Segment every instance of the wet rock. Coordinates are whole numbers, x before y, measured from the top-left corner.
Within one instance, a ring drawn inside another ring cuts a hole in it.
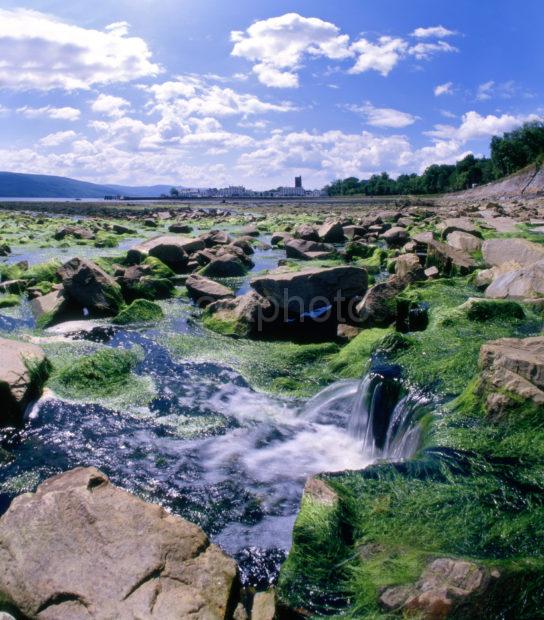
[[[454,248],[466,252],[471,253],[479,251],[482,245],[482,240],[474,235],[460,231],[455,231],[447,234],[447,243]]]
[[[405,615],[413,615],[426,620],[442,620],[452,616],[458,608],[470,609],[470,603],[478,603],[485,595],[491,584],[499,575],[497,571],[490,572],[486,569],[468,561],[446,558],[440,558],[433,561],[426,567],[417,583],[412,585],[405,585],[388,588],[380,595],[380,603],[385,610],[399,612]]]
[[[188,277],[185,284],[191,298],[202,306],[206,306],[215,301],[226,298],[231,298],[234,296],[232,290],[221,284],[200,275],[193,274]]]
[[[236,564],[217,547],[212,545],[199,527],[112,485],[106,476],[95,468],[77,468],[45,480],[34,493],[26,493],[16,498],[0,520],[0,591],[2,599],[12,604],[27,617],[56,620],[79,618],[171,618],[203,620],[224,620],[235,603],[234,597],[237,585]]]
[[[343,230],[342,223],[338,221],[333,221],[331,222],[326,222],[320,226],[317,232],[320,240],[327,243],[342,243],[345,239]]]
[[[186,237],[168,236],[158,236],[138,245],[128,251],[126,260],[130,263],[138,263],[144,260],[148,256],[156,257],[176,272],[183,271],[189,260],[188,255],[204,248],[204,241],[201,239],[195,239]]]
[[[264,592],[260,592],[256,593],[253,602],[251,614],[251,620],[274,620],[276,617],[276,604],[274,591],[268,591]]]
[[[343,342],[348,342],[354,339],[361,331],[361,329],[353,325],[345,323],[339,323],[337,329],[337,339]]]
[[[245,255],[249,256],[254,254],[254,249],[251,243],[247,238],[241,237],[241,238],[234,240],[230,245],[225,247],[238,247],[243,251]]]
[[[348,301],[358,296],[362,296],[366,292],[368,279],[366,270],[352,266],[340,266],[329,268],[313,268],[297,272],[289,272],[283,273],[273,272],[253,279],[250,284],[259,294],[267,299],[275,306],[299,314],[335,303],[336,300]]]
[[[335,249],[331,246],[324,243],[312,241],[307,241],[300,239],[291,239],[285,241],[285,248],[287,257],[290,258],[305,260],[311,260],[329,258],[335,254]]]
[[[8,339],[0,338],[0,399],[1,405],[0,426],[4,427],[17,425],[21,423],[25,409],[30,402],[41,395],[42,385],[45,380],[49,371],[49,364],[42,349],[35,345]]]
[[[202,273],[207,276],[220,278],[237,277],[243,276],[247,272],[247,268],[235,254],[228,253],[216,257],[208,263],[208,265],[203,269]]]
[[[64,295],[67,300],[95,314],[117,314],[123,303],[121,288],[115,280],[90,260],[77,257],[67,262],[58,270],[58,274],[62,281]]]
[[[481,377],[487,397],[486,408],[489,414],[493,416],[499,415],[507,408],[524,401],[539,406],[544,406],[544,337],[539,336],[522,339],[508,338],[491,341],[483,345],[480,350],[479,364],[482,371]]]
[[[302,224],[295,229],[294,236],[298,239],[309,241],[319,242],[319,236],[317,231],[315,227],[309,224]]]
[[[515,238],[498,238],[484,241],[482,248],[483,258],[487,266],[499,266],[505,263],[511,263],[519,265],[521,267],[528,266],[540,261],[544,260],[544,246],[523,239]]]
[[[393,276],[387,281],[379,283],[370,288],[362,300],[356,307],[356,312],[362,324],[366,326],[386,327],[395,321],[397,314],[397,308],[396,297],[404,289],[405,285],[403,281],[396,276]]]
[[[489,298],[500,299],[510,298],[515,299],[531,299],[544,297],[544,259],[529,266],[513,271],[509,271],[497,276],[487,288],[484,295]]]
[[[395,273],[402,281],[411,282],[426,279],[425,273],[418,256],[413,253],[406,253],[408,254],[403,254],[398,257],[395,262]]]
[[[54,239],[61,240],[68,236],[71,236],[77,239],[83,239],[87,240],[94,239],[94,234],[89,230],[85,228],[81,227],[72,226],[68,226],[60,229],[56,231],[54,235]]]
[[[220,323],[223,329],[221,331],[226,334],[247,337],[262,332],[268,319],[271,315],[272,307],[269,301],[264,298],[252,290],[244,295],[234,298],[225,298],[212,303],[208,306],[207,311],[208,315],[213,317],[216,324]]]
[[[382,234],[381,237],[387,243],[388,247],[402,247],[410,238],[408,233],[406,229],[398,226],[394,226]]]

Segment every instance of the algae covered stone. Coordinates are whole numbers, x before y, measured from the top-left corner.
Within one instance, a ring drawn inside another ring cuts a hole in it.
[[[127,307],[122,310],[117,316],[113,318],[112,323],[119,325],[125,325],[133,323],[140,323],[144,322],[157,321],[163,318],[164,314],[160,306],[157,304],[145,299],[136,299]]]

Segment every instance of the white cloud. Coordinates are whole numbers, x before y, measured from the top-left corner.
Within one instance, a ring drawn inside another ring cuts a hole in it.
[[[479,85],[477,89],[476,99],[482,101],[490,99],[492,95],[495,85],[494,81],[491,80],[486,82]]]
[[[417,38],[429,38],[433,37],[438,38],[442,38],[450,36],[457,34],[456,32],[448,29],[440,25],[440,26],[431,27],[423,28],[425,27],[420,27],[414,30],[410,35]]]
[[[33,89],[44,90],[59,88],[67,90],[88,89],[93,85],[128,81],[143,77],[157,75],[162,69],[151,61],[151,53],[145,41],[138,37],[128,37],[128,25],[124,22],[113,23],[103,31],[85,28],[64,22],[53,16],[27,9],[0,9],[0,88],[23,90]]]
[[[427,60],[437,53],[451,53],[460,51],[457,48],[444,41],[439,41],[435,43],[419,43],[411,47],[408,52],[411,55],[415,56],[416,59],[421,60]]]
[[[33,108],[28,106],[24,106],[17,109],[17,112],[28,118],[49,118],[55,120],[61,120],[74,121],[78,120],[81,114],[79,109],[71,107],[59,107],[47,106],[39,108]]]
[[[179,118],[186,118],[192,116],[225,116],[242,115],[246,116],[274,112],[287,112],[297,109],[289,102],[272,103],[264,101],[253,95],[238,92],[230,88],[225,88],[192,76],[184,77],[180,76],[177,80],[151,86],[148,90],[153,94],[155,101],[149,108],[153,111],[159,112],[164,116],[173,116]]]
[[[537,114],[523,115],[516,115],[504,114],[500,116],[491,115],[483,116],[474,111],[470,111],[463,115],[460,125],[456,127],[452,125],[435,125],[433,130],[424,133],[430,137],[441,140],[456,140],[463,143],[473,139],[500,135],[517,127],[528,121],[535,120],[542,120]]]
[[[446,82],[446,83],[438,85],[434,88],[434,95],[437,96],[445,95],[449,95],[453,93],[453,82]]]
[[[123,98],[102,93],[92,102],[91,107],[92,111],[114,118],[119,118],[123,116],[128,108],[130,108],[130,102]]]
[[[315,57],[320,56],[336,60],[348,58],[353,55],[349,48],[349,35],[340,34],[339,28],[333,24],[314,17],[307,18],[295,13],[288,14],[255,22],[245,31],[231,31],[231,39],[234,44],[231,54],[254,62],[253,70],[262,83],[271,87],[283,87],[293,88],[299,85],[297,70],[305,57]]]
[[[39,144],[45,147],[55,147],[60,145],[75,138],[77,134],[71,130],[61,131],[50,134],[40,139]]]
[[[387,76],[405,54],[408,48],[408,43],[401,38],[394,38],[387,36],[383,36],[378,39],[378,42],[374,44],[363,38],[352,44],[350,49],[358,55],[356,63],[349,71],[349,73],[357,74],[372,70],[379,72],[384,76]]]
[[[373,106],[369,101],[360,106],[354,105],[344,106],[349,110],[363,116],[368,124],[373,126],[380,127],[402,128],[413,124],[418,118],[417,116],[391,108],[381,108]]]

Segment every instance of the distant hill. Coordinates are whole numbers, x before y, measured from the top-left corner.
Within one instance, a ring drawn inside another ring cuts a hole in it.
[[[168,194],[171,186],[167,185],[139,186],[105,185],[86,182],[64,177],[45,175],[5,172],[0,172],[0,197],[8,198],[103,198],[107,195],[120,195],[138,197],[157,197],[163,194]]]

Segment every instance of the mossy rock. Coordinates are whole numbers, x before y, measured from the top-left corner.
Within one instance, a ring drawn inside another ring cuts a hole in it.
[[[0,296],[0,308],[6,308],[13,307],[19,305],[20,301],[20,297],[15,294],[10,294],[8,295]]]
[[[164,313],[159,305],[145,299],[137,299],[128,306],[120,311],[118,315],[112,319],[113,324],[124,325],[135,323],[140,323],[160,320],[164,317]]]
[[[64,392],[76,397],[106,397],[122,393],[131,383],[131,374],[138,360],[137,355],[130,351],[106,348],[89,355],[76,359],[66,366],[60,369],[54,378]]]

